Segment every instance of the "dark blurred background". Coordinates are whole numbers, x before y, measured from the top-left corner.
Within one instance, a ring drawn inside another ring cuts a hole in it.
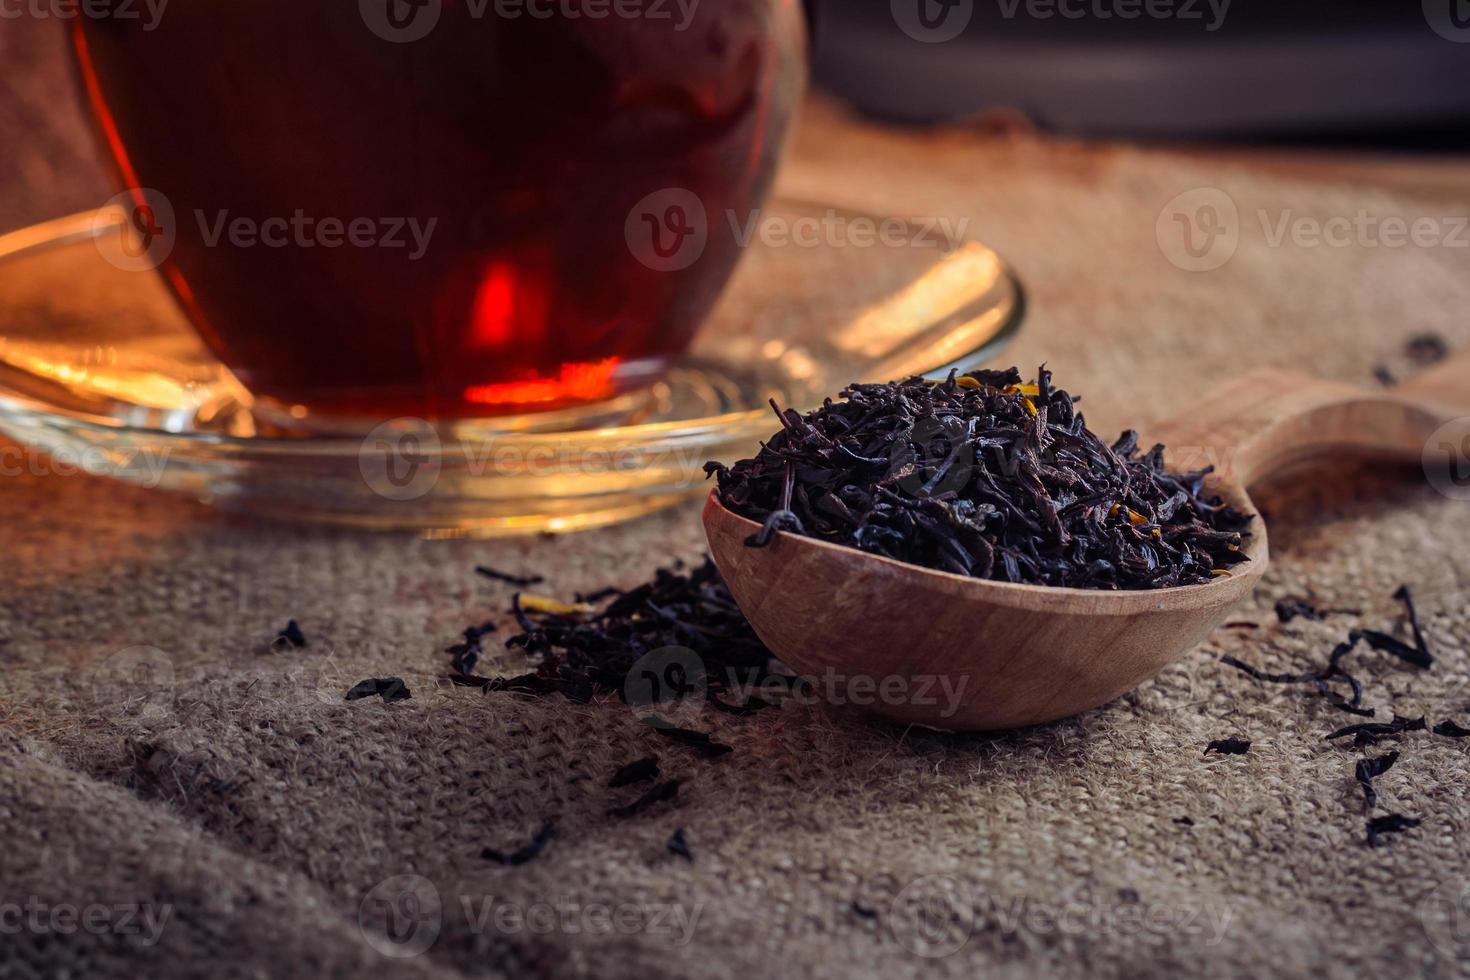
[[[868,116],[903,124],[969,121],[1099,137],[1256,145],[1325,146],[1431,155],[1470,151],[1470,0],[863,0],[809,0],[815,21],[814,76],[818,85]],[[0,231],[91,207],[111,193],[79,106],[64,43],[64,21],[7,16],[0,25]]]
[[[820,84],[874,116],[915,124],[1001,114],[1056,131],[1109,137],[1211,137],[1258,142],[1341,143],[1455,150],[1470,147],[1470,0],[926,0],[812,0],[818,24],[814,73]]]

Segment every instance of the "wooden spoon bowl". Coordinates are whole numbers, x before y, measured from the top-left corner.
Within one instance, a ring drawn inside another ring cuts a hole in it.
[[[1252,520],[1245,550],[1250,560],[1208,584],[1147,591],[1101,591],[1012,584],[936,571],[782,531],[765,549],[744,544],[760,525],[725,509],[715,491],[704,508],[704,523],[712,554],[739,605],[764,643],[788,665],[840,701],[899,722],[956,730],[994,730],[1047,722],[1097,707],[1134,688],[1200,642],[1254,589],[1269,565],[1267,530],[1258,515]],[[1393,392],[1371,392],[1269,369],[1247,375],[1203,400],[1187,417],[1161,427],[1148,442],[1164,441],[1172,470],[1217,466],[1205,487],[1246,512],[1256,513],[1245,488],[1258,478],[1315,456],[1349,454],[1420,461],[1429,435],[1452,418],[1470,414],[1470,355],[1463,354]]]

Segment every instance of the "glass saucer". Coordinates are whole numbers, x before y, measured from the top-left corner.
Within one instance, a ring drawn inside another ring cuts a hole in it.
[[[884,226],[879,220],[821,203],[777,199],[766,208],[733,280],[691,353],[657,385],[614,402],[571,411],[471,420],[396,419],[368,430],[304,434],[291,426],[300,409],[255,401],[199,341],[155,273],[124,271],[107,262],[96,240],[123,219],[107,210],[64,218],[0,237],[0,431],[72,467],[156,488],[188,493],[219,506],[286,518],[450,536],[483,536],[596,526],[641,515],[703,491],[705,461],[746,457],[778,426],[767,401],[807,410],[849,384],[978,367],[1015,334],[1024,303],[1016,280],[996,253],[974,240],[943,241],[913,222],[880,241],[848,231]]]

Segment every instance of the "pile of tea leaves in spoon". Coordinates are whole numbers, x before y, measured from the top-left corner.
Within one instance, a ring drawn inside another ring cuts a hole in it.
[[[1246,559],[1241,546],[1250,517],[1201,490],[1207,470],[1173,474],[1164,469],[1162,445],[1140,454],[1136,432],[1129,431],[1109,445],[1088,429],[1072,395],[1054,385],[1044,366],[1027,385],[1017,369],[972,371],[936,382],[917,377],[901,382],[853,385],[808,415],[773,405],[782,427],[755,456],[728,467],[712,462],[705,470],[717,477],[719,500],[726,508],[763,525],[747,544],[766,547],[780,530],[934,569],[1005,582],[1097,589],[1152,589],[1205,583]]]

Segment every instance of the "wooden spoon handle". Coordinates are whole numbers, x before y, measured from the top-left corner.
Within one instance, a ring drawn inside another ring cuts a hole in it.
[[[1470,416],[1470,352],[1461,352],[1399,388],[1374,392],[1349,385],[1315,379],[1279,369],[1260,369],[1208,393],[1191,412],[1169,421],[1148,435],[1166,445],[1168,466],[1187,472],[1213,465],[1223,478],[1246,486],[1284,466],[1312,457],[1336,454],[1420,460],[1427,440],[1438,427],[1457,417]]]

